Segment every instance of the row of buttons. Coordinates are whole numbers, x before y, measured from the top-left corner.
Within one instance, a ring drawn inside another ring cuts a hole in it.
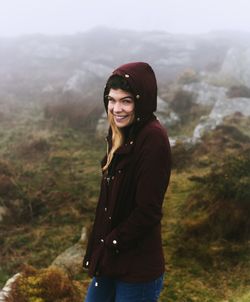
[[[114,240],[112,241],[113,245],[117,245],[117,240]],[[100,239],[101,243],[104,243],[105,240],[102,238]],[[87,260],[86,265],[89,265],[87,263],[89,262]]]
[[[115,176],[111,176],[113,177],[104,177],[105,181],[106,179],[108,183],[110,180],[114,180]],[[123,170],[118,170],[119,175],[122,171]]]
[[[117,240],[113,239],[115,240],[112,241],[113,245],[117,245]],[[87,262],[85,263],[87,268],[89,265],[89,261],[85,261]],[[99,240],[103,243],[104,243],[104,239],[102,238]]]

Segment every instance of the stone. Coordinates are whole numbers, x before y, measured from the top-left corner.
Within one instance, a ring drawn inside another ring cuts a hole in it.
[[[193,134],[192,140],[194,143],[200,140],[205,133],[214,129],[223,122],[223,119],[227,116],[233,115],[235,113],[239,113],[245,116],[250,116],[250,98],[221,98],[215,103],[209,115],[202,117],[199,124],[195,128]]]
[[[86,240],[86,232],[87,232],[85,227],[83,227],[80,239],[79,240],[76,244],[71,247],[70,247],[58,256],[56,258],[52,263],[51,266],[55,266],[60,268],[64,270],[67,274],[72,275],[76,275],[82,272],[82,263],[85,252],[84,244]]]
[[[218,99],[225,99],[226,95],[227,89],[223,87],[214,86],[203,81],[201,82],[197,82],[183,85],[182,89],[185,91],[191,92],[195,94],[197,98],[194,98],[194,102],[201,105],[208,106],[212,106],[216,103]]]
[[[13,297],[11,297],[11,292],[12,288],[11,285],[22,275],[19,273],[17,273],[9,279],[8,280],[5,284],[4,286],[0,292],[0,302],[12,302],[13,301]]]
[[[235,82],[236,81],[235,85],[236,84],[241,84],[250,87],[250,48],[248,47],[241,48],[239,47],[231,47],[227,52],[226,56],[222,65],[220,72],[220,76],[230,79]]]

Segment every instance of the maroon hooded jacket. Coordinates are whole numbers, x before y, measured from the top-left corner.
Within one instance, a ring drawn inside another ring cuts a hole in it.
[[[89,239],[83,263],[84,268],[88,268],[90,276],[109,276],[125,282],[147,282],[159,277],[164,271],[164,258],[161,237],[162,204],[169,181],[170,175],[170,149],[166,131],[160,124],[153,114],[157,105],[157,85],[153,70],[147,63],[136,62],[123,65],[116,69],[113,73],[125,77],[132,89],[135,100],[135,121],[127,132],[125,143],[115,153],[112,163],[112,171],[108,173],[103,173],[100,192],[93,229]],[[107,138],[110,148],[111,146],[111,129]],[[102,166],[106,165],[106,155],[102,162]],[[104,96],[104,103],[107,111],[107,100]],[[107,94],[106,88],[103,96]]]

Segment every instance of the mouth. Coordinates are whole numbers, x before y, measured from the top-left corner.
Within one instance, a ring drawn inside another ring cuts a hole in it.
[[[114,117],[117,122],[121,122],[127,118],[128,116],[129,115],[124,116],[120,116],[114,115]]]

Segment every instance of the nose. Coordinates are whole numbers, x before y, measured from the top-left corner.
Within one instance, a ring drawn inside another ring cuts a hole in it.
[[[113,110],[115,113],[121,112],[122,110],[122,104],[121,106],[120,102],[116,102],[114,105]]]

